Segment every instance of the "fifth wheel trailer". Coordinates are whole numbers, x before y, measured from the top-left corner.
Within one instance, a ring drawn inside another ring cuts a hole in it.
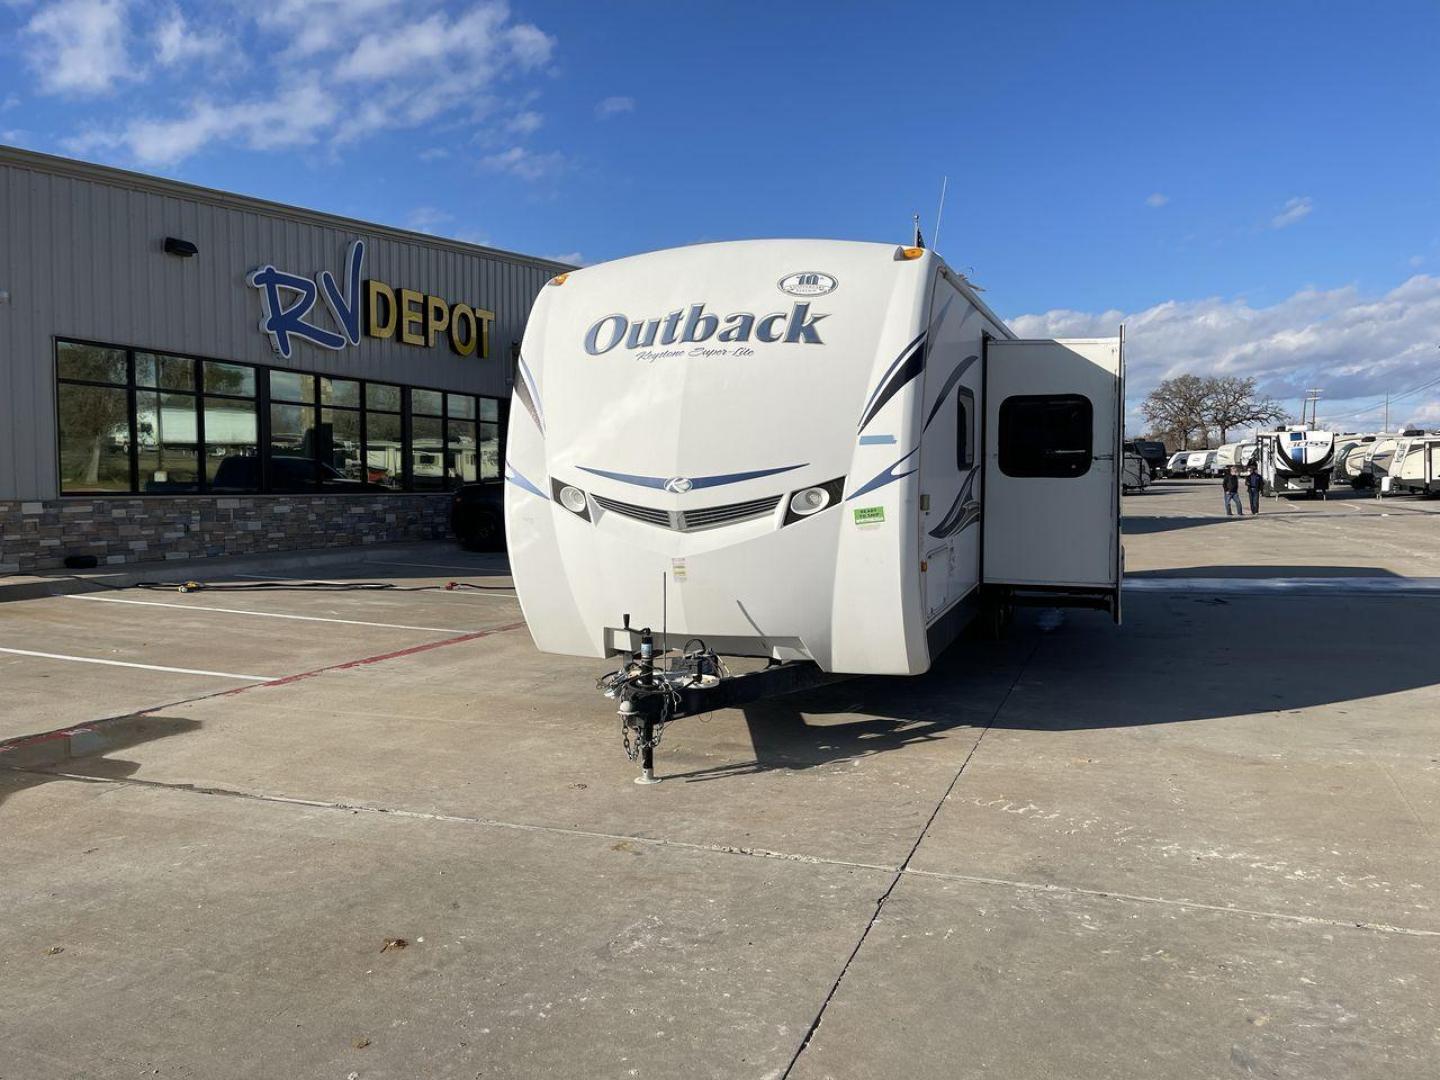
[[[1335,464],[1334,432],[1311,429],[1307,426],[1292,426],[1257,434],[1257,459],[1266,494],[1274,496],[1303,492],[1314,493],[1316,477],[1323,474],[1327,480]]]
[[[529,628],[542,651],[598,657],[634,652],[646,626],[662,650],[698,639],[721,654],[813,661],[823,672],[917,675],[954,639],[982,599],[1044,594],[1054,601],[1120,611],[1119,459],[1123,392],[1121,340],[1017,340],[960,275],[929,250],[871,243],[775,240],[700,245],[641,255],[560,275],[537,298],[522,344],[508,441],[506,519],[514,580]]]

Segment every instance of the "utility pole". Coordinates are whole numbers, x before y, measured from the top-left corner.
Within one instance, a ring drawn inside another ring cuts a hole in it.
[[[1307,388],[1306,405],[1313,405],[1310,411],[1312,423],[1318,425],[1318,401],[1323,391],[1322,388]],[[1302,406],[1302,416],[1301,418],[1302,426],[1306,423],[1305,406]]]

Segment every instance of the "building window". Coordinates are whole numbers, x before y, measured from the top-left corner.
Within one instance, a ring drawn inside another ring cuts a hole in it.
[[[401,392],[398,386],[374,383],[366,383],[364,422],[365,441],[365,483],[389,490],[401,490],[404,486],[403,430],[401,411]]]
[[[139,487],[143,493],[185,493],[199,491],[200,472],[195,361],[188,358],[146,353],[135,353],[137,460]]]
[[[501,406],[498,399],[98,345],[61,341],[56,346],[61,492],[67,494],[285,493],[371,491],[440,491],[479,479],[499,479]]]
[[[63,343],[57,353],[60,478],[61,492],[68,494],[127,492],[132,488],[131,461],[132,432],[128,357],[125,351],[80,344]]]
[[[1093,408],[1089,399],[1080,395],[1020,395],[1006,398],[1000,405],[998,420],[998,453],[1000,470],[1008,476],[1070,478],[1081,476],[1090,470],[1093,457]]]

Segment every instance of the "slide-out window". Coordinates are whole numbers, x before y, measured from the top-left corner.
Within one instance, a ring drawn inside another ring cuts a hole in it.
[[[1009,397],[1000,405],[998,429],[999,466],[1005,476],[1073,478],[1086,474],[1093,460],[1093,408],[1089,399],[1080,395],[1025,395]]]
[[[974,463],[974,429],[975,399],[973,391],[961,387],[957,393],[957,466],[962,472],[970,469]]]

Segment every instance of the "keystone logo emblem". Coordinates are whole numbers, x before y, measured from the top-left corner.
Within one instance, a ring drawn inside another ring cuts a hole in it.
[[[669,492],[680,494],[686,493],[692,489],[693,483],[689,478],[681,477],[675,477],[666,481],[664,489]]]

